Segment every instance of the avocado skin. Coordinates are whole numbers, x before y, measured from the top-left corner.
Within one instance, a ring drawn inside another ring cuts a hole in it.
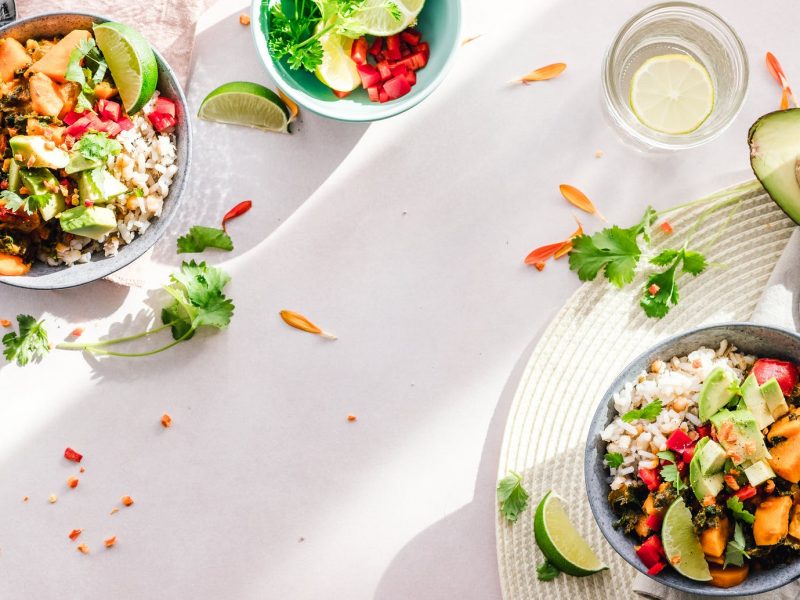
[[[98,206],[78,206],[61,213],[59,217],[62,231],[90,238],[98,241],[117,227],[115,212],[110,209]]]

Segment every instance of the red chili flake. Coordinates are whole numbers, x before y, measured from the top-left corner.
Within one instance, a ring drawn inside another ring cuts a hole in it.
[[[71,331],[70,336],[76,338],[80,337],[84,332],[86,330],[82,327],[77,327]]]
[[[24,502],[28,502],[29,500],[29,496],[24,496],[22,500]]]
[[[168,428],[171,427],[172,421],[172,420],[169,414],[165,413],[164,413],[161,418],[161,423],[164,428]]]
[[[674,230],[670,223],[668,221],[664,221],[659,226],[662,231],[666,234],[672,234]]]
[[[90,200],[86,200],[85,199],[84,204],[86,207],[90,207],[93,206],[94,202]]]
[[[2,180],[4,181],[0,182],[0,189],[5,190],[9,189],[8,188],[8,181],[6,180]]]
[[[72,476],[67,479],[67,484],[70,488],[74,488],[73,489],[77,487],[79,483],[79,479],[76,477]]]
[[[541,272],[545,267],[547,263],[540,261],[536,262],[534,262],[533,265],[537,270]]]
[[[70,532],[69,536],[68,536],[70,540],[74,541],[79,537],[83,530],[79,529],[75,529]]]
[[[134,503],[133,499],[129,496],[123,496],[121,500],[122,504],[127,507],[128,507],[134,504]]]
[[[252,206],[252,201],[248,200],[240,202],[236,205],[225,214],[222,220],[222,229],[226,232],[226,223],[230,220],[234,219],[249,211]]]
[[[64,450],[64,457],[68,460],[76,462],[81,462],[83,456],[79,453],[69,447]]]
[[[347,416],[347,420],[350,422],[353,422],[357,420],[357,416],[351,414]]]
[[[7,328],[11,327],[12,324],[10,320],[4,319],[0,319],[0,325],[5,328]]]
[[[80,473],[84,473],[85,472],[85,468],[84,467],[80,467],[79,471]]]
[[[109,538],[103,541],[106,548],[110,548],[114,546],[116,543],[116,536],[113,536]]]
[[[81,544],[77,546],[77,550],[83,554],[88,554],[89,552],[89,547],[84,544]]]
[[[648,293],[652,296],[656,295],[660,289],[660,287],[656,284],[652,284],[648,289]]]

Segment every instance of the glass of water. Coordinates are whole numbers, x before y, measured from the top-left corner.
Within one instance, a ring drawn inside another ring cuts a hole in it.
[[[649,149],[674,150],[695,147],[714,139],[723,132],[739,112],[746,94],[749,70],[747,57],[742,43],[734,30],[715,13],[703,7],[685,2],[669,2],[649,7],[633,17],[623,26],[606,54],[602,76],[602,93],[608,116],[615,127],[634,140],[637,146]],[[714,94],[712,111],[697,129],[684,134],[667,134],[652,129],[639,120],[631,108],[631,84],[633,76],[645,61],[654,57],[675,54],[687,55],[701,64],[710,76]]]

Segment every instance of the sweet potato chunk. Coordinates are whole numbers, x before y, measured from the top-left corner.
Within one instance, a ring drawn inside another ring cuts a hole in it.
[[[753,534],[757,545],[762,546],[775,545],[787,535],[789,523],[789,514],[792,504],[791,496],[778,496],[769,498],[761,503],[756,510],[753,528]]]
[[[37,114],[48,116],[58,116],[61,112],[64,105],[58,86],[46,75],[42,73],[34,73],[29,80],[29,85],[32,107]]]
[[[788,534],[797,540],[800,540],[800,505],[795,505],[793,508],[788,530]]]
[[[780,443],[770,449],[772,457],[768,462],[776,474],[790,482],[795,483],[800,482],[800,435],[795,435]]]
[[[792,409],[791,414],[785,416],[780,419],[771,426],[767,435],[767,437],[771,442],[775,437],[790,438],[800,433],[800,418],[797,417],[799,411],[796,409]]]
[[[94,92],[95,96],[99,99],[104,99],[108,100],[118,94],[118,90],[105,81],[102,81],[94,87]]]
[[[700,537],[701,547],[706,555],[714,557],[720,557],[724,554],[730,533],[730,523],[727,517],[720,519],[717,526],[705,529],[701,532]]]
[[[73,30],[63,38],[46,53],[42,58],[37,61],[30,67],[30,71],[44,74],[54,81],[62,83],[66,81],[65,76],[71,52],[83,41],[88,40],[92,37],[90,32],[86,30]]]
[[[729,565],[726,569],[715,565],[709,566],[712,579],[711,584],[716,587],[725,588],[733,587],[740,584],[745,581],[749,573],[749,566],[745,564],[739,567]]]
[[[29,264],[25,264],[20,256],[16,256],[3,253],[0,253],[0,276],[21,276],[27,274],[31,267]]]
[[[5,38],[0,41],[0,78],[4,82],[8,82],[15,78],[15,72],[31,64],[31,59],[22,44],[13,38]]]

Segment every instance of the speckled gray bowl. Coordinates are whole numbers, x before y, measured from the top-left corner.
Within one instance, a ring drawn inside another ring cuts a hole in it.
[[[645,573],[646,569],[635,554],[635,540],[612,527],[616,517],[606,499],[609,489],[606,470],[603,464],[605,445],[599,435],[611,420],[614,414],[612,396],[621,389],[626,382],[632,380],[656,359],[667,360],[674,356],[684,355],[701,346],[717,347],[724,338],[744,352],[760,356],[782,358],[800,364],[800,336],[792,332],[767,326],[747,323],[728,323],[696,329],[665,340],[632,361],[615,380],[603,397],[593,418],[587,441],[584,466],[586,487],[592,512],[603,534],[618,554],[639,571]],[[800,577],[800,560],[765,571],[752,571],[745,582],[733,588],[723,589],[714,587],[707,583],[693,581],[668,568],[652,579],[672,588],[705,596],[722,597],[763,593],[785,585]]]
[[[165,202],[161,217],[154,220],[144,234],[137,236],[131,243],[121,247],[119,253],[112,257],[104,257],[101,251],[94,254],[91,262],[70,267],[51,267],[37,261],[27,275],[19,277],[0,277],[0,282],[23,288],[49,290],[78,286],[104,277],[126,266],[151,248],[166,230],[170,221],[179,209],[182,193],[185,186],[191,159],[191,134],[190,117],[185,96],[171,69],[161,55],[156,51],[159,73],[158,90],[165,96],[178,102],[178,123],[176,131],[177,145],[177,163],[178,169]],[[74,29],[91,29],[92,24],[110,20],[100,16],[82,13],[48,13],[42,15],[19,20],[0,28],[0,37],[11,36],[23,42],[32,37],[49,37],[65,34]]]

